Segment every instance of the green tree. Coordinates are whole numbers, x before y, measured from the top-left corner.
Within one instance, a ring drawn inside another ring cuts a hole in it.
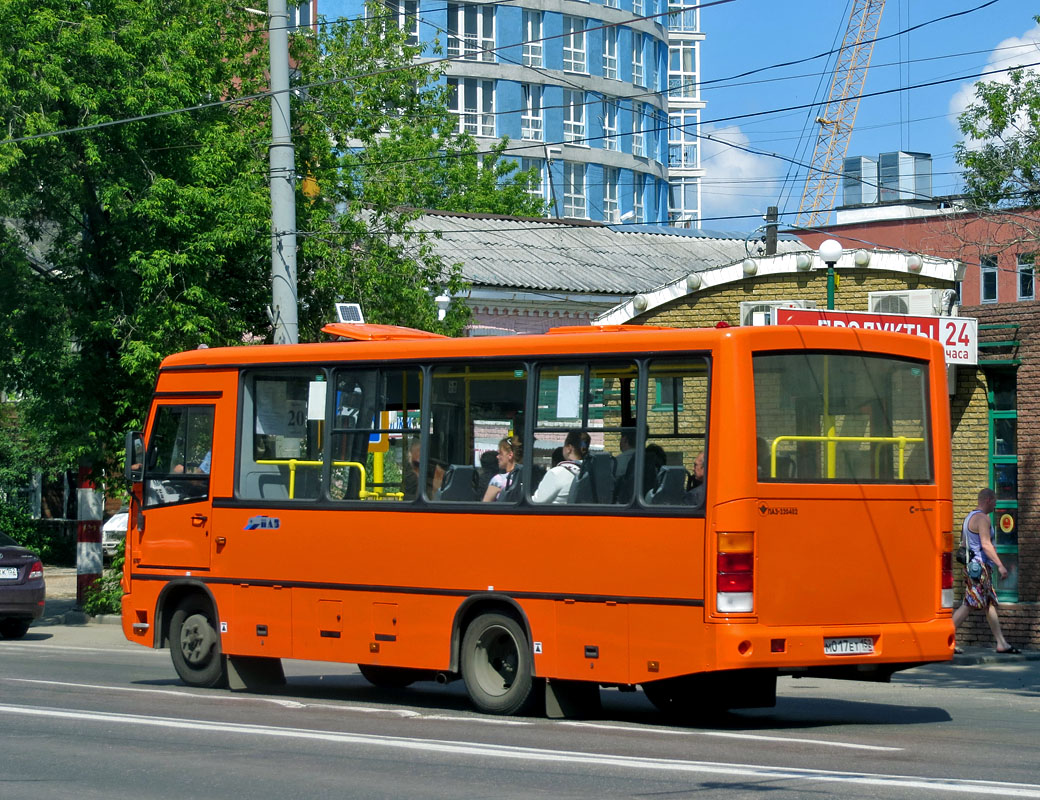
[[[6,279],[0,304],[0,387],[19,392],[21,413],[60,464],[84,457],[103,460],[120,450],[122,431],[139,425],[159,362],[171,351],[269,338],[270,211],[266,176],[270,105],[264,91],[267,47],[256,17],[241,7],[209,0],[0,0],[0,18],[19,21],[0,31],[0,266]],[[369,320],[454,332],[465,322],[465,309],[458,303],[439,324],[433,295],[463,289],[458,265],[440,264],[429,243],[407,229],[415,208],[434,206],[453,210],[540,213],[544,208],[523,191],[531,176],[516,175],[500,151],[480,155],[471,137],[457,134],[437,68],[412,64],[416,52],[387,18],[371,12],[366,21],[328,26],[316,36],[296,35],[293,48],[298,86],[292,109],[298,168],[318,190],[298,201],[300,339],[316,339],[336,299],[360,300]],[[30,137],[75,128],[71,134]]]
[[[967,139],[955,146],[956,160],[963,167],[966,191],[980,207],[1037,206],[1040,202],[1040,77],[1033,71],[1015,70],[1010,73],[1008,82],[981,82],[976,85],[976,100],[959,118],[960,130]]]

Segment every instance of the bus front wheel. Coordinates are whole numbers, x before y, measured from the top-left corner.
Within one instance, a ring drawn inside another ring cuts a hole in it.
[[[195,598],[186,601],[178,607],[171,618],[170,635],[171,658],[178,675],[185,684],[195,687],[210,688],[226,685],[226,660],[221,652],[220,639],[215,626],[215,615],[211,605],[203,600]]]
[[[533,701],[533,659],[531,649],[522,626],[513,618],[497,613],[485,613],[474,619],[467,628],[462,642],[461,673],[468,693],[475,706],[482,712],[503,715],[514,715],[525,711]]]

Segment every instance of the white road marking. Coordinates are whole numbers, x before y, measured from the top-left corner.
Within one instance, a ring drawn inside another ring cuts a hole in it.
[[[930,778],[926,777],[779,767],[773,766],[651,758],[487,744],[336,732],[113,713],[0,705],[0,714],[67,719],[81,721],[165,728],[258,737],[271,737],[389,748],[461,756],[472,756],[485,761],[490,758],[598,767],[608,766],[636,771],[650,771],[760,779],[865,785],[894,789],[912,789],[982,795],[1040,798],[1040,785],[1002,782]]]
[[[651,733],[656,734],[682,736],[699,736],[773,742],[807,744],[875,751],[901,751],[905,748],[862,744],[829,740],[823,740],[794,737],[786,737],[722,731],[716,731],[660,729],[612,724],[593,723],[578,721],[563,721],[557,724],[568,726],[603,729],[626,732],[634,732],[644,736]]]

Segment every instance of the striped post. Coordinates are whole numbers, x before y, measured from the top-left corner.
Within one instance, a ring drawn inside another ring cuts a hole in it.
[[[79,470],[77,496],[77,603],[81,605],[85,602],[87,590],[102,574],[101,522],[103,517],[104,503],[104,493],[95,489],[88,467],[81,466]]]

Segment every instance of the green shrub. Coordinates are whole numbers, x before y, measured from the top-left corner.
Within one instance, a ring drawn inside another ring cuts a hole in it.
[[[121,582],[125,557],[125,541],[119,543],[109,568],[86,590],[84,601],[82,605],[83,611],[92,616],[103,614],[119,614],[121,610],[121,598],[123,593]]]

